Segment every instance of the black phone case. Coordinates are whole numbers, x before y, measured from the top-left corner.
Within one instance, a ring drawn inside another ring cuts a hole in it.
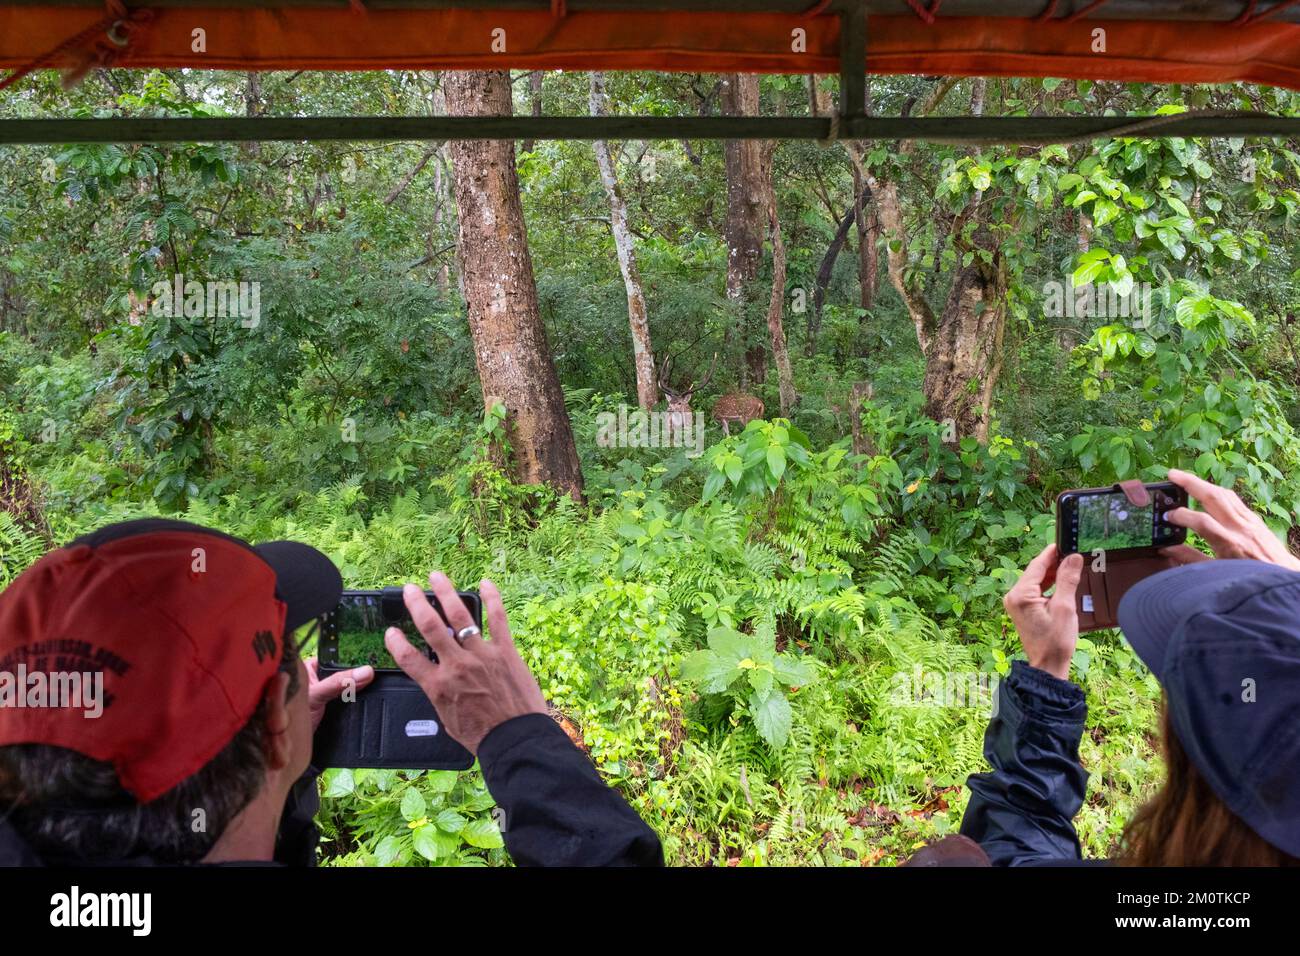
[[[370,685],[358,692],[354,702],[332,701],[327,707],[325,716],[314,737],[312,764],[319,768],[449,770],[467,770],[475,760],[470,752],[448,735],[436,711],[421,688],[404,673],[380,671]],[[333,671],[321,671],[322,679]]]

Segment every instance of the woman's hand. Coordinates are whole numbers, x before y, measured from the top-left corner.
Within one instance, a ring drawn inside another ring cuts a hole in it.
[[[1004,606],[1017,630],[1029,664],[1063,680],[1068,679],[1070,666],[1079,636],[1076,594],[1084,563],[1083,555],[1075,553],[1060,561],[1055,543],[1044,549],[1027,567],[1018,581],[1004,597]],[[1056,590],[1049,598],[1045,593],[1054,585]]]
[[[1268,527],[1262,518],[1251,510],[1232,490],[1215,485],[1187,472],[1170,468],[1168,475],[1169,480],[1182,488],[1203,507],[1202,512],[1180,507],[1167,512],[1165,516],[1169,523],[1192,530],[1209,544],[1217,558],[1243,558],[1269,562],[1300,572],[1300,562]]]

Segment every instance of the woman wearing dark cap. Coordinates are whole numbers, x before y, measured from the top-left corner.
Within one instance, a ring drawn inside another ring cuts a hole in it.
[[[1234,492],[1175,469],[1168,476],[1202,505],[1201,512],[1181,508],[1167,513],[1167,520],[1196,532],[1212,547],[1217,561],[1183,547],[1169,554],[1185,564],[1146,578],[1126,593],[1117,612],[1124,636],[1160,682],[1164,692],[1163,735],[1167,774],[1163,786],[1127,825],[1116,862],[1144,866],[1300,866],[1300,563]],[[985,737],[985,754],[993,770],[969,777],[971,796],[960,833],[979,845],[993,865],[1066,864],[1082,859],[1072,820],[1084,801],[1087,775],[1077,756],[1086,716],[1084,692],[1067,679],[1079,632],[1076,598],[1084,558],[1076,553],[1061,561],[1052,545],[1036,557],[1003,601],[1021,639],[1026,656],[999,687],[998,705]]]

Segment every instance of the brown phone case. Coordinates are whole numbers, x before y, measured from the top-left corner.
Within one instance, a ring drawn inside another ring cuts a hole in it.
[[[1118,604],[1130,588],[1150,575],[1178,566],[1179,562],[1160,553],[1162,546],[1152,546],[1147,548],[1133,550],[1121,556],[1105,555],[1104,570],[1093,570],[1097,561],[1091,554],[1083,554],[1084,566],[1077,595],[1078,614],[1081,632],[1118,627]],[[1135,478],[1116,484],[1135,507],[1146,507],[1150,502],[1150,497],[1143,483]]]

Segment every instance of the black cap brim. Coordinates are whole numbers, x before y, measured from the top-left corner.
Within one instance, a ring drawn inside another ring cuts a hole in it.
[[[331,560],[320,551],[308,545],[292,541],[274,541],[257,545],[252,549],[276,572],[278,597],[287,605],[285,628],[287,634],[336,607],[340,600],[343,588],[342,576]]]
[[[1118,608],[1119,626],[1126,640],[1159,681],[1163,679],[1169,646],[1182,626],[1196,614],[1218,610],[1219,596],[1224,589],[1242,580],[1252,579],[1281,570],[1276,565],[1248,559],[1217,559],[1193,563],[1154,574],[1135,585],[1125,594]]]

